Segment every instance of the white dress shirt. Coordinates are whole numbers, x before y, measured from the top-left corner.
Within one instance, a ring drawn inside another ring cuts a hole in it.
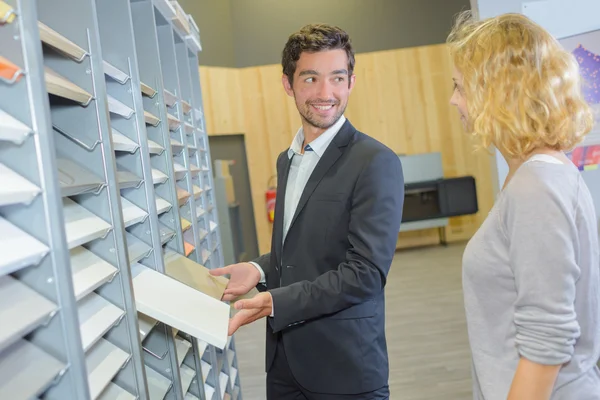
[[[283,233],[282,237],[284,242],[301,196],[304,190],[305,186],[315,167],[323,155],[325,151],[346,120],[343,114],[337,122],[319,136],[314,140],[305,146],[304,152],[302,152],[302,148],[304,141],[304,134],[302,126],[297,132],[292,142],[287,154],[291,161],[286,188],[285,203],[283,221]],[[265,275],[263,270],[257,263],[251,262],[259,271],[261,275],[260,283],[265,283]],[[283,199],[277,199],[279,202]]]

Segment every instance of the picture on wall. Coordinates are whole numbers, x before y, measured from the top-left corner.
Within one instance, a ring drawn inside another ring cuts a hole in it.
[[[585,142],[568,154],[571,159],[580,170],[588,170],[600,168],[600,30],[593,31],[570,37],[561,39],[560,42],[567,50],[573,53],[580,67],[581,75],[583,79],[582,87],[585,98],[590,104],[595,112],[596,122],[592,131],[588,135]]]

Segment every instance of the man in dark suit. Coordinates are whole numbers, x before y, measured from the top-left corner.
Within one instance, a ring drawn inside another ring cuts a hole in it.
[[[283,52],[283,87],[294,98],[303,123],[289,148],[280,154],[277,161],[278,184],[271,252],[250,263],[241,263],[210,271],[215,275],[231,274],[223,299],[230,300],[256,287],[262,292],[250,299],[236,301],[235,308],[239,310],[230,322],[229,335],[243,325],[267,316],[266,360],[268,400],[337,399],[373,400],[389,398],[388,378],[389,374],[385,328],[384,288],[394,253],[402,215],[404,188],[402,168],[398,156],[378,141],[356,130],[343,115],[354,83],[354,56],[348,35],[339,28],[327,25],[308,25],[290,37]]]

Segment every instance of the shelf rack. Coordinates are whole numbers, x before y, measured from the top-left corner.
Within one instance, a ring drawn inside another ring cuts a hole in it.
[[[242,399],[233,338],[226,335],[230,306],[220,300],[220,295],[189,284],[180,271],[192,276],[223,265],[214,195],[210,155],[203,117],[197,53],[202,50],[197,25],[174,0],[51,0],[35,3],[30,0],[0,0],[0,38],[3,44],[0,59],[0,101],[0,175],[4,184],[0,190],[0,301],[0,320],[9,322],[0,329],[0,398],[23,399],[213,399]]]
[[[23,398],[38,397],[45,393],[62,398],[85,398],[89,392],[83,354],[72,282],[64,227],[60,186],[56,176],[55,138],[47,134],[51,129],[47,104],[42,53],[37,25],[36,11],[32,2],[10,0],[2,2],[3,16],[0,27],[2,73],[0,79],[0,173],[3,184],[0,192],[0,308],[0,398]]]

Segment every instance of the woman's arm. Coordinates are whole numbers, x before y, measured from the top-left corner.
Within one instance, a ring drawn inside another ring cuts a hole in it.
[[[539,364],[522,357],[519,362],[511,387],[507,400],[549,400],[554,386],[555,381],[561,366],[559,365],[545,365]]]
[[[580,276],[580,270],[577,261],[577,240],[571,186],[566,191],[552,183],[547,175],[542,175],[539,170],[532,167],[525,170],[509,193],[503,220],[509,245],[509,257],[517,295],[514,304],[514,322],[516,330],[515,345],[520,357],[508,398],[512,400],[533,400],[550,398],[561,366],[571,360],[576,342],[581,333],[575,310],[576,283]]]

